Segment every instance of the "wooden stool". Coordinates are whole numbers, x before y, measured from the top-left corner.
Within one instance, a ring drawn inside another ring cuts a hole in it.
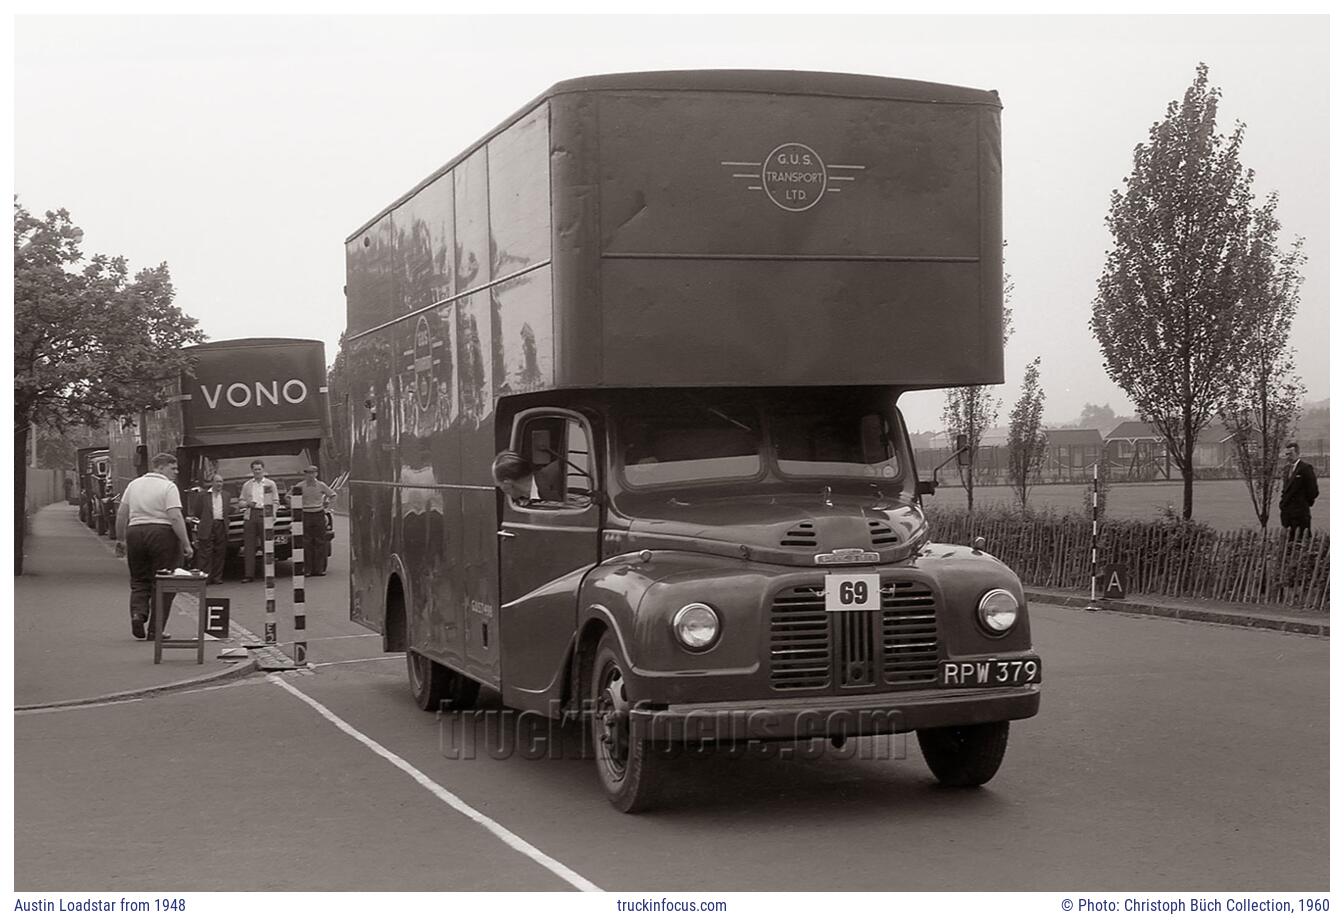
[[[197,648],[197,664],[204,664],[207,621],[207,594],[208,575],[204,573],[188,575],[175,575],[160,573],[155,577],[152,613],[153,618],[151,627],[154,631],[154,664],[161,663],[163,648]],[[168,618],[169,604],[173,596],[180,594],[194,594],[198,601],[198,620],[197,633],[195,639],[163,639],[164,628]]]

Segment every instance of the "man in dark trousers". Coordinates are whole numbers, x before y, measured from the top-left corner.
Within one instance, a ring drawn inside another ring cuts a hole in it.
[[[1311,534],[1311,508],[1319,493],[1316,476],[1312,466],[1301,459],[1298,442],[1292,441],[1285,444],[1285,459],[1286,463],[1280,505],[1281,524],[1294,537]]]
[[[197,519],[196,568],[207,573],[210,584],[220,584],[223,580],[223,571],[227,554],[228,518],[233,500],[224,488],[224,477],[217,473],[212,477],[208,491],[196,492],[193,513]]]
[[[127,557],[131,585],[130,606],[132,635],[136,638],[154,638],[150,608],[156,571],[176,568],[183,564],[189,543],[176,478],[178,464],[174,454],[161,453],[152,457],[152,471],[132,481],[121,498],[116,519],[116,553]],[[150,631],[146,637],[146,622]]]
[[[265,466],[262,460],[254,460],[250,465],[253,478],[243,483],[240,489],[239,500],[244,508],[244,575],[241,580],[245,583],[253,581],[257,551],[264,541],[264,505],[275,505],[278,500],[278,493],[275,483],[265,476]]]
[[[325,483],[317,479],[318,466],[309,464],[304,471],[306,478],[291,489],[291,520],[297,509],[301,509],[303,527],[304,573],[313,576],[325,576],[327,566],[328,550],[325,508],[327,500],[336,496],[337,492]],[[301,492],[301,499],[296,503],[294,492]]]

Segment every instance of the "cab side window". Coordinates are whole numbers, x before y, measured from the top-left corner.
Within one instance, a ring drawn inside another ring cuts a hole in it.
[[[533,466],[534,499],[530,503],[532,507],[576,508],[591,505],[591,494],[594,488],[592,452],[585,427],[579,421],[566,417],[536,417],[527,421],[521,431],[516,451]]]

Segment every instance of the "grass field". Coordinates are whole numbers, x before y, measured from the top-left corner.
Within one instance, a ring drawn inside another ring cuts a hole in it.
[[[1258,528],[1248,489],[1243,481],[1195,481],[1192,517],[1219,530]],[[1182,483],[1178,480],[1170,482],[1112,484],[1108,494],[1107,516],[1115,519],[1156,520],[1169,504],[1179,515],[1182,504]],[[1090,484],[1036,485],[1028,495],[1029,507],[1034,510],[1052,509],[1060,513],[1090,509]],[[947,509],[965,509],[966,495],[954,473],[948,476],[946,469],[936,495],[924,497],[926,504]],[[1009,486],[977,486],[975,490],[976,509],[981,510],[990,506],[1015,507],[1015,500]],[[1329,531],[1330,505],[1330,479],[1319,479],[1320,494],[1312,510],[1313,531]],[[1277,497],[1269,519],[1271,528],[1278,527]]]

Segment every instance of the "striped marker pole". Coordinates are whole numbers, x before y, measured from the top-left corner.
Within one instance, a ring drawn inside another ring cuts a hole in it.
[[[268,489],[263,500],[263,551],[265,590],[265,604],[264,643],[269,646],[277,645],[275,610],[274,528],[277,496]]]
[[[290,504],[291,526],[291,549],[294,612],[294,643],[292,659],[297,666],[307,666],[305,595],[304,515],[302,496],[302,483],[294,488]]]
[[[1098,463],[1094,463],[1094,468],[1092,496],[1092,527],[1091,550],[1091,584],[1090,603],[1086,609],[1094,611],[1099,609],[1097,605],[1098,549]]]

